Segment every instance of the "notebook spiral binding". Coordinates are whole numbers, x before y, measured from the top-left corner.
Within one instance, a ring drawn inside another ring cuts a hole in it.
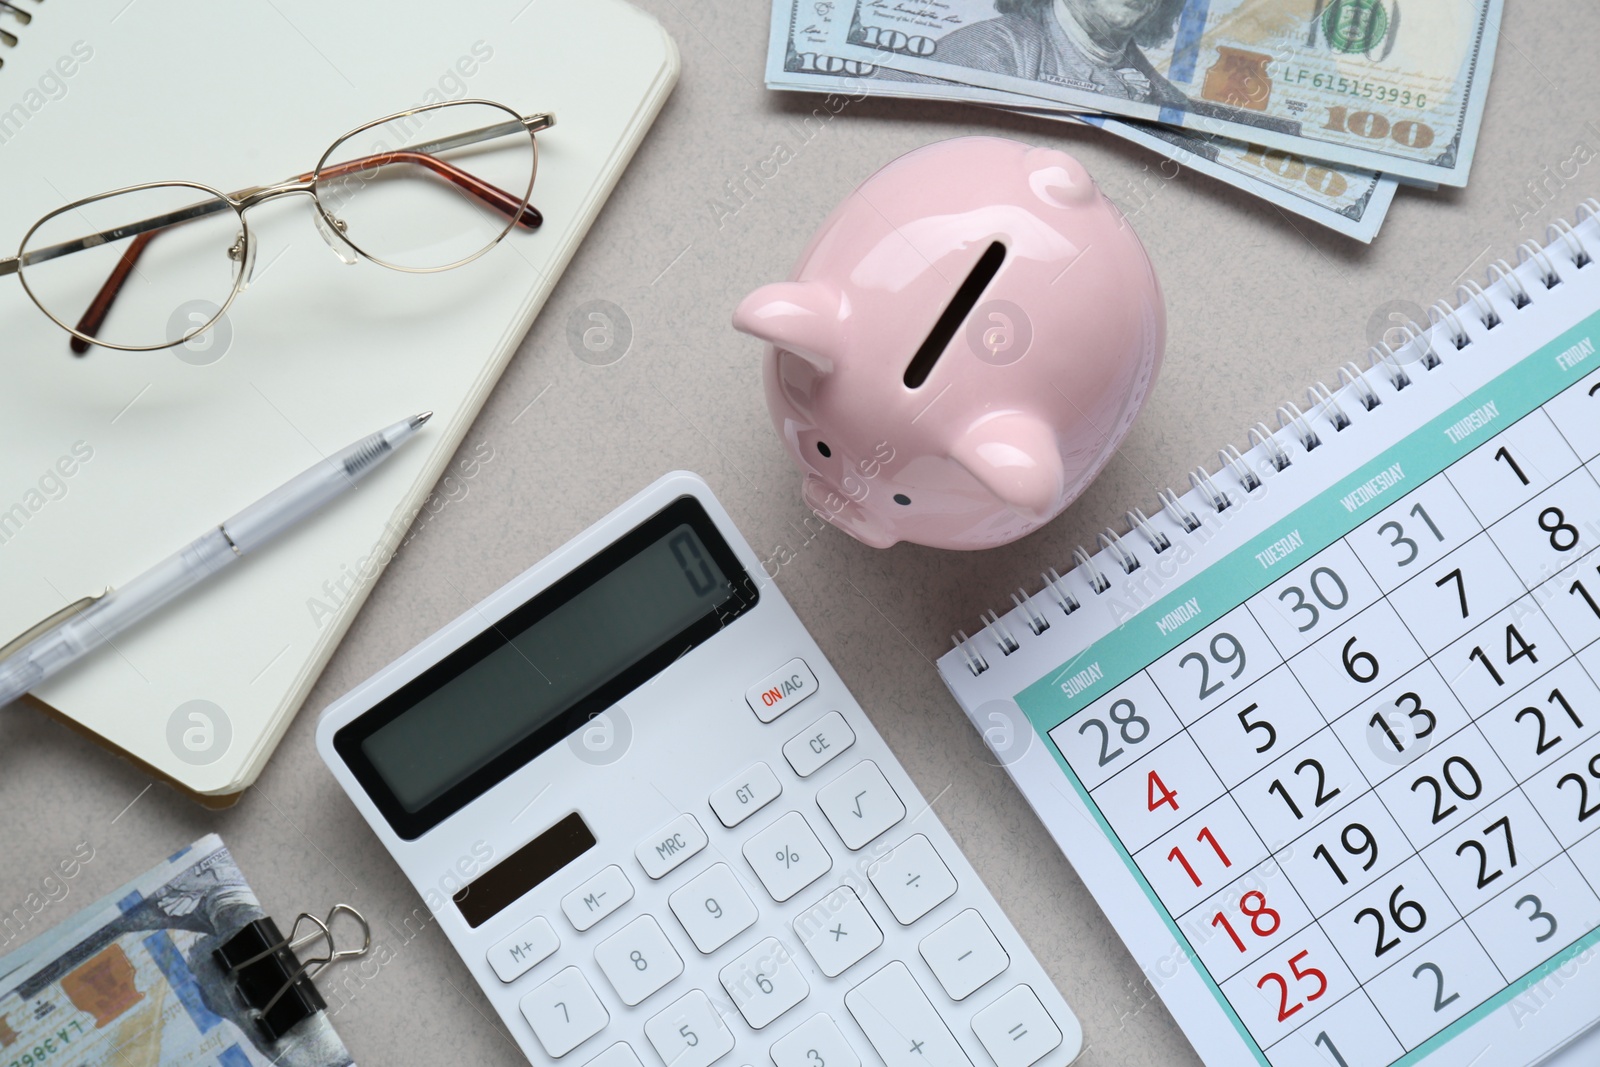
[[[1383,402],[1368,376],[1380,373],[1398,394],[1414,382],[1416,374],[1433,370],[1474,343],[1461,322],[1469,314],[1490,331],[1505,321],[1489,297],[1496,293],[1518,311],[1536,302],[1536,294],[1519,274],[1530,273],[1547,290],[1562,283],[1558,261],[1574,269],[1588,268],[1600,254],[1600,242],[1576,232],[1588,220],[1600,221],[1600,200],[1590,198],[1578,205],[1576,227],[1562,218],[1548,226],[1543,244],[1532,239],[1519,244],[1515,268],[1502,259],[1488,265],[1488,286],[1469,280],[1458,286],[1455,305],[1442,298],[1429,307],[1427,328],[1409,320],[1399,325],[1407,340],[1395,348],[1381,341],[1369,350],[1367,369],[1349,361],[1338,369],[1337,389],[1318,383],[1308,390],[1306,410],[1289,401],[1276,410],[1276,431],[1259,422],[1248,429],[1249,451],[1278,473],[1292,466],[1296,449],[1307,453],[1323,445],[1324,432],[1341,433]],[[976,637],[958,629],[951,640],[966,668],[976,677],[989,669],[989,655],[1010,656],[1022,647],[1018,634],[1023,627],[1035,637],[1049,629],[1051,611],[1070,615],[1084,604],[1084,594],[1097,597],[1113,587],[1108,572],[1133,573],[1143,565],[1143,545],[1155,556],[1172,547],[1172,538],[1157,529],[1142,510],[1126,512],[1124,534],[1108,528],[1096,536],[1096,552],[1074,549],[1074,566],[1065,577],[1052,568],[1042,572],[1043,588],[1031,595],[1022,587],[1010,595],[1020,618],[1015,627],[993,610],[982,615]],[[1192,535],[1206,524],[1194,507],[1220,514],[1237,505],[1264,482],[1240,450],[1231,445],[1221,449],[1215,474],[1200,466],[1189,474],[1190,491],[1180,496],[1169,488],[1158,493],[1159,508],[1184,535]]]
[[[19,42],[19,38],[11,27],[28,25],[32,20],[32,14],[13,0],[0,0],[0,45],[15,47]],[[4,67],[4,57],[0,55],[0,68]],[[41,0],[34,0],[35,4]]]

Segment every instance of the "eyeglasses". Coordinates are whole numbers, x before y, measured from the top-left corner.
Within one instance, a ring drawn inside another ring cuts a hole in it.
[[[264,202],[299,193],[312,197],[315,225],[326,243],[348,265],[361,258],[407,273],[432,273],[460,267],[484,255],[516,227],[536,229],[544,218],[529,202],[537,168],[537,133],[556,124],[553,114],[522,115],[505,105],[483,100],[461,100],[421,106],[364,124],[335,141],[312,171],[280,183],[224,193],[203,184],[181,181],[145,183],[79,200],[44,216],[28,230],[15,257],[0,258],[0,276],[15,274],[38,309],[72,335],[71,350],[81,355],[94,345],[128,351],[150,351],[176,346],[211,328],[252,281],[256,249],[244,212]]]

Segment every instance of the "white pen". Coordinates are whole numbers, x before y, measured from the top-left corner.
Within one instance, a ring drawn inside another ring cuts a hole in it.
[[[11,702],[70,663],[106,643],[137,621],[319,510],[384,461],[432,416],[426,411],[389,426],[324,459],[118,589],[78,601],[47,618],[0,649],[0,708]]]

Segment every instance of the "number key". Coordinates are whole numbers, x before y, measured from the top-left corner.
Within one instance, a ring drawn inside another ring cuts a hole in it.
[[[570,965],[520,999],[519,1007],[548,1055],[559,1059],[605,1028],[609,1021],[609,1015],[590,985],[578,969]]]
[[[719,972],[719,980],[752,1029],[762,1029],[809,995],[809,987],[786,947],[776,939],[768,937],[741,955]]]
[[[830,1016],[824,1013],[818,1013],[772,1045],[771,1054],[775,1067],[861,1067],[861,1062]]]
[[[669,897],[669,906],[699,951],[704,954],[711,954],[756,922],[757,909],[727,864],[719,862],[701,873]]]
[[[654,918],[643,914],[598,945],[595,954],[596,960],[624,1003],[630,1006],[638,1004],[682,973],[684,968],[682,959],[672,947]]]
[[[671,1067],[707,1067],[733,1049],[736,1040],[703,991],[695,988],[646,1022],[644,1027],[646,1035],[662,1060]]]

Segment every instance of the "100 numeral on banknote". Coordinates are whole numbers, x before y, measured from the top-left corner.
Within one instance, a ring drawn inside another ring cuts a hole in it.
[[[842,58],[871,61],[911,73],[1020,93],[1078,108],[1146,120],[1426,182],[1464,186],[1475,147],[1504,0],[1123,0],[844,0],[832,21],[831,52]]]

